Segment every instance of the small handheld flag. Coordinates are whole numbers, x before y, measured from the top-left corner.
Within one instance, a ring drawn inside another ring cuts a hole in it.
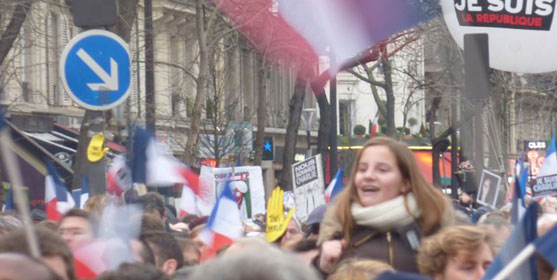
[[[340,193],[342,191],[343,187],[343,182],[342,180],[343,174],[342,167],[341,169],[340,167],[335,176],[328,186],[325,191],[325,199],[327,203],[333,201],[334,197]]]

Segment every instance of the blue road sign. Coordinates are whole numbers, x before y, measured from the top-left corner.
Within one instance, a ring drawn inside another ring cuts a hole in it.
[[[130,61],[130,56],[127,45],[122,39],[115,34],[104,30],[90,30],[79,34],[70,41],[63,51],[59,67],[62,75],[62,81],[66,91],[75,102],[84,107],[91,110],[107,110],[118,105],[126,99],[130,93],[131,76]]]

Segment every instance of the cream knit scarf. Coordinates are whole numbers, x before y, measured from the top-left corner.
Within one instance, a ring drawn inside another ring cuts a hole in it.
[[[389,230],[410,224],[414,221],[414,217],[419,217],[420,213],[414,196],[411,192],[406,195],[410,212],[408,212],[404,204],[404,195],[401,195],[391,200],[373,206],[365,207],[356,202],[352,203],[351,210],[352,215],[358,225],[368,226],[383,232],[389,231]]]

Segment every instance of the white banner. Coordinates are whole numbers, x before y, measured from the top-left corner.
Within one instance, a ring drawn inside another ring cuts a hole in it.
[[[300,221],[304,222],[313,209],[325,203],[324,188],[325,188],[322,170],[321,155],[319,154],[304,161],[296,163],[292,165],[293,187],[296,204],[296,215]]]
[[[201,215],[210,215],[210,214],[218,196],[224,187],[229,178],[230,184],[239,206],[242,220],[250,218],[257,214],[262,214],[266,213],[265,202],[264,187],[261,167],[257,166],[245,166],[230,168],[214,168],[206,166],[202,166],[200,174],[200,180],[209,186],[205,188],[206,192],[201,195],[202,199],[198,201],[198,207]]]

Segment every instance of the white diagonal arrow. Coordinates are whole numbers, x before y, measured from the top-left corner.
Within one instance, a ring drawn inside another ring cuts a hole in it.
[[[90,89],[94,91],[106,90],[113,91],[118,91],[118,65],[114,59],[110,57],[110,75],[101,67],[98,64],[87,52],[80,48],[77,52],[78,57],[79,57],[84,61],[86,65],[90,67],[93,71],[104,83],[89,83],[87,84]]]

